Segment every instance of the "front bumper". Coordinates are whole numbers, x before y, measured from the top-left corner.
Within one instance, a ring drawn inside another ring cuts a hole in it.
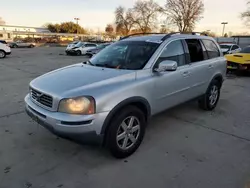
[[[77,55],[77,52],[73,50],[66,50],[66,52],[65,50],[66,54],[75,55]]]
[[[49,111],[40,107],[33,103],[28,94],[25,98],[26,107],[26,111],[29,116],[35,121],[47,129],[51,132],[57,135],[67,137],[79,141],[85,141],[93,143],[102,143],[103,137],[101,134],[101,130],[105,119],[107,118],[108,112],[106,112],[90,115],[75,115],[58,112]]]

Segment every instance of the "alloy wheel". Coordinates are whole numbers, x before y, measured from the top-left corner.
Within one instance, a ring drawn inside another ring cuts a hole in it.
[[[126,150],[132,147],[137,141],[139,137],[140,133],[140,123],[138,119],[134,116],[130,116],[123,120],[118,129],[116,138],[117,142],[117,144],[121,150]]]
[[[211,88],[209,99],[210,105],[212,106],[216,104],[218,97],[218,92],[219,94],[218,87],[215,85],[214,84]]]
[[[0,58],[3,58],[5,55],[3,51],[0,51]]]

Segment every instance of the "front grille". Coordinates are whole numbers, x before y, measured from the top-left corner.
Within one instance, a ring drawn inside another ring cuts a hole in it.
[[[32,88],[31,87],[30,91],[32,99],[41,104],[47,107],[52,108],[53,106],[53,98],[50,96],[43,93]]]

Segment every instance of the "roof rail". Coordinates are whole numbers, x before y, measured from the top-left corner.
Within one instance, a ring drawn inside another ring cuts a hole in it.
[[[166,40],[166,39],[175,34],[192,34],[190,35],[202,34],[206,36],[208,36],[206,33],[202,32],[173,32],[171,33],[170,33],[166,35],[162,38],[162,41]]]
[[[126,39],[130,37],[140,35],[144,35],[157,34],[167,34],[165,33],[133,33],[135,34],[131,34],[124,37],[121,37],[120,40]]]
[[[175,34],[190,34],[194,35],[198,34],[202,34],[206,36],[207,36],[207,34],[203,32],[172,32],[167,34],[165,33],[136,33],[128,35],[124,37],[120,37],[120,40],[123,40],[133,36],[142,35],[158,34],[165,34],[165,35],[161,40],[163,41],[170,37],[171,36]]]

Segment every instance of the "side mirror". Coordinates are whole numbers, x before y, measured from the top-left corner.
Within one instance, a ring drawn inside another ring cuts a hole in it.
[[[163,62],[159,63],[158,67],[154,69],[155,72],[159,72],[172,71],[176,71],[178,66],[177,63],[177,62],[170,60],[164,60],[166,61],[161,61]]]

